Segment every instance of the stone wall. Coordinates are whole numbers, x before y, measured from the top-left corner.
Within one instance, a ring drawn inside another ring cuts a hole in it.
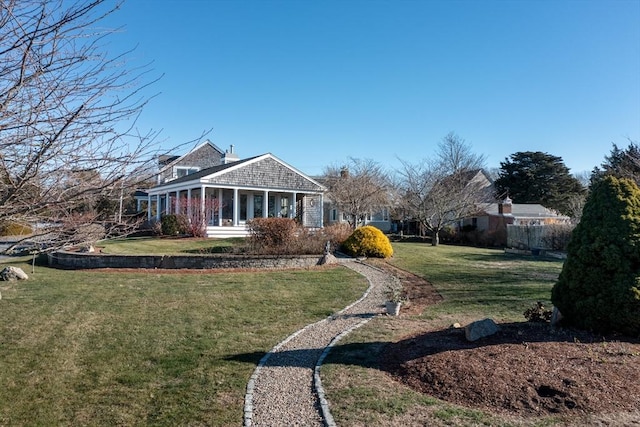
[[[306,268],[318,265],[321,259],[321,255],[287,256],[261,256],[239,255],[118,255],[74,252],[70,251],[59,251],[48,254],[48,262],[51,267],[71,269],[118,268],[153,269],[261,269]]]

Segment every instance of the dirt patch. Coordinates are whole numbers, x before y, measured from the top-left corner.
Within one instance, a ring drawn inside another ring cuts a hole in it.
[[[423,331],[388,345],[380,366],[395,379],[419,391],[452,403],[493,412],[528,417],[556,414],[563,415],[607,414],[640,411],[640,340],[620,336],[597,336],[587,332],[563,328],[552,328],[549,324],[522,322],[499,325],[501,331],[493,336],[471,343],[465,339],[464,330],[453,328],[442,330]],[[409,273],[393,268],[394,274],[398,274],[411,301],[411,307],[405,314],[421,313],[425,307],[442,299],[426,281]]]

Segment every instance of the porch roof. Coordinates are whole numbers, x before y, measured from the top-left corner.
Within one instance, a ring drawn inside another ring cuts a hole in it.
[[[226,188],[236,187],[241,188],[255,188],[313,193],[323,193],[326,189],[323,185],[277,158],[268,152],[267,154],[257,156],[207,168],[153,187],[148,190],[148,194],[161,194],[167,191],[174,191],[202,185],[215,185]]]

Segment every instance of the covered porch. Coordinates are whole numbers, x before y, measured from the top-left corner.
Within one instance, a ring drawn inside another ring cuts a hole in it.
[[[160,191],[149,190],[147,197],[147,220],[160,220],[162,215],[175,214],[185,215],[190,222],[202,223],[205,227],[207,237],[242,237],[248,235],[247,221],[256,218],[267,218],[271,217],[292,218],[305,227],[319,228],[323,224],[313,214],[315,206],[322,206],[322,194],[292,191],[285,191],[277,189],[245,188],[236,186],[226,187],[211,185],[201,185],[197,187],[185,186],[170,189],[168,185]]]

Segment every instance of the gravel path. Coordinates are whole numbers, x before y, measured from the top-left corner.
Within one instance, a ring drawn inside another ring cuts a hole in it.
[[[369,288],[361,299],[332,316],[310,325],[291,335],[265,355],[258,365],[248,384],[244,412],[244,427],[279,426],[335,426],[325,399],[319,373],[320,365],[332,346],[354,329],[363,325],[375,316],[384,313],[385,292],[392,286],[397,286],[398,280],[382,270],[357,261],[343,261],[344,265],[365,276],[369,282]]]

